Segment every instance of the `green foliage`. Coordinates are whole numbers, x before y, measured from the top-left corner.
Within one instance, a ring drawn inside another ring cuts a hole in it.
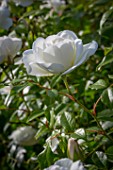
[[[112,0],[92,0],[88,1],[80,0],[66,0],[67,4],[59,9],[56,10],[52,7],[44,7],[44,2],[35,0],[32,5],[26,7],[16,6],[12,1],[7,3],[10,11],[10,16],[13,20],[13,24],[8,31],[0,28],[0,36],[9,35],[15,36],[22,39],[22,46],[21,51],[17,54],[12,63],[5,63],[0,64],[0,147],[1,169],[6,170],[14,170],[25,169],[42,170],[50,166],[60,159],[68,157],[67,151],[68,149],[68,140],[73,137],[76,142],[76,147],[74,151],[75,155],[75,160],[81,160],[83,163],[85,168],[89,170],[113,170],[113,23],[113,4]],[[76,69],[71,73],[67,75],[67,79],[69,86],[69,90],[65,87],[62,76],[57,75],[50,77],[39,77],[31,76],[27,74],[23,64],[16,62],[22,58],[22,53],[26,50],[32,48],[33,41],[40,37],[46,37],[55,34],[60,31],[68,29],[74,31],[80,39],[82,39],[84,43],[88,43],[93,40],[97,41],[99,46],[97,52],[87,62]],[[33,146],[21,146],[20,144],[10,140],[9,136],[17,129],[25,126],[32,126],[36,131],[35,137],[37,140],[37,144]]]

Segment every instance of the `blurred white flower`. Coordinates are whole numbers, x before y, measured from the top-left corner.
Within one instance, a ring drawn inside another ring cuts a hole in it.
[[[58,10],[60,6],[61,7],[63,5],[65,5],[65,1],[63,0],[64,1],[58,0],[50,0],[50,3],[53,8],[57,10],[57,8]]]
[[[20,5],[24,7],[26,7],[32,4],[33,2],[33,0],[13,0],[14,2],[17,6]]]
[[[71,160],[67,158],[62,158],[64,159],[61,159],[55,162],[56,163],[48,168],[44,169],[45,170],[86,170],[84,167],[83,163],[79,160],[75,162],[74,162]]]
[[[22,43],[21,39],[17,38],[13,38],[6,36],[2,36],[4,37],[0,37],[0,64],[4,62],[5,61],[10,61],[15,57],[17,53],[20,49],[22,45]]]
[[[8,9],[7,6],[7,2],[6,1],[2,1],[2,3],[0,7],[0,28],[8,30],[12,25],[13,23],[11,18],[9,18],[10,14]]]
[[[45,0],[45,1],[48,5],[48,7],[52,7],[57,10],[57,9],[63,5],[65,5],[65,1],[64,0],[60,1],[62,0]]]
[[[12,133],[9,137],[9,139],[13,140],[14,142],[14,143],[25,146],[29,146],[33,145],[37,143],[37,140],[35,138],[36,133],[36,129],[35,129],[30,126],[24,126],[26,127],[21,127],[14,131]]]
[[[6,86],[0,89],[0,94],[10,94],[11,88],[11,86]]]
[[[47,19],[47,18],[52,16],[53,15],[53,11],[57,12],[60,16],[61,15],[64,8],[66,4],[64,0],[44,0],[42,1],[46,4],[40,5],[40,9],[46,8],[50,8],[53,10],[49,10],[51,11],[46,15],[45,19]]]
[[[82,40],[78,38],[74,32],[67,30],[63,31],[62,31],[55,35],[52,35],[50,36],[45,39],[40,37],[36,39],[34,43],[33,44],[32,49],[26,50],[23,54],[23,61],[26,67],[28,74],[38,76],[50,76],[56,74],[65,74],[69,73],[75,69],[89,59],[90,56],[94,54],[97,49],[98,45],[95,41],[93,41],[87,44],[83,45]]]

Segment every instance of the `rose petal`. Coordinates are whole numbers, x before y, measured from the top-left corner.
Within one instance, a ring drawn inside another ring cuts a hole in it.
[[[12,48],[12,56],[15,56],[17,52],[21,49],[22,43],[21,39],[17,38],[12,38],[13,43]]]
[[[56,46],[50,46],[44,50],[43,57],[44,61],[48,63],[58,63],[63,65],[65,69],[67,69],[72,66],[73,62],[74,64],[75,52],[75,48],[71,42],[66,43],[62,44],[63,45],[59,48]]]
[[[79,58],[83,56],[81,55],[83,51],[83,45],[82,40],[78,39],[75,40],[76,52],[76,57],[75,61],[76,63],[81,59]]]
[[[58,40],[58,36],[56,35],[50,35],[52,36],[48,36],[45,40],[47,44],[48,45],[52,45],[54,41],[55,39],[56,41],[56,37]]]
[[[98,43],[97,45],[96,41],[92,41],[92,42],[87,44],[83,46],[83,50],[82,57],[80,57],[80,60],[76,62],[75,61],[75,65],[63,73],[62,75],[64,75],[71,72],[76,68],[86,61],[87,61],[90,56],[94,54],[98,47]]]
[[[33,53],[33,51],[31,48],[30,50],[26,50],[23,54],[23,63],[25,64],[28,74],[32,71],[31,70],[30,63],[33,63],[35,61],[35,57]]]
[[[76,34],[72,31],[68,30],[64,30],[64,31],[59,32],[57,35],[65,39],[69,39],[73,40],[77,39],[77,38]]]
[[[32,63],[29,65],[30,69],[30,73],[28,74],[37,76],[39,77],[42,76],[52,76],[53,74],[49,72],[46,68],[42,67],[41,64],[36,63]]]
[[[43,51],[46,47],[45,40],[44,38],[37,38],[33,44],[32,48],[35,55],[35,58],[37,62],[44,62],[43,57]]]
[[[47,71],[52,74],[59,74],[63,72],[64,70],[64,66],[62,64],[54,63],[37,63],[38,65],[39,66],[43,69]]]
[[[2,28],[6,29],[7,30],[11,27],[13,23],[11,18],[8,18],[2,21]]]
[[[38,52],[38,48],[43,49],[46,47],[45,43],[45,39],[40,37],[36,39],[33,44],[32,49],[36,52]]]

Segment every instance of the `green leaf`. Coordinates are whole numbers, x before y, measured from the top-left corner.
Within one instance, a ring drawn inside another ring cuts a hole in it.
[[[107,110],[103,110],[102,112],[99,112],[97,118],[102,121],[113,121],[113,111],[109,109],[105,109]]]
[[[48,144],[45,149],[38,155],[38,159],[39,163],[41,169],[47,168],[48,167],[54,163],[54,159],[57,158],[57,155],[52,152],[50,147]]]
[[[57,114],[66,110],[68,106],[69,105],[63,104],[65,103],[60,103],[60,105],[59,103],[55,109],[56,114]]]
[[[105,105],[111,109],[113,108],[113,89],[111,87],[107,88],[107,89],[103,91],[101,100]]]
[[[10,82],[13,84],[23,82],[23,79],[15,79]],[[24,81],[25,81],[25,80],[24,79]]]
[[[103,89],[107,87],[107,83],[102,79],[99,79],[97,82],[90,86],[91,89],[96,89],[94,90]]]
[[[92,156],[92,161],[96,164],[94,165],[98,165],[98,167],[104,168],[102,167],[107,167],[107,158],[106,154],[100,151],[96,151]]]
[[[109,161],[113,163],[113,146],[111,146],[106,150],[106,154],[108,158],[108,162]]]
[[[113,63],[113,50],[111,51],[102,59],[101,63],[97,66],[96,70],[99,70],[104,66],[111,63],[112,61]]]
[[[49,130],[46,126],[42,126],[38,131],[35,136],[36,140],[37,139],[42,136],[48,133],[49,131]]]
[[[50,122],[49,127],[52,129],[54,129],[55,121],[56,121],[55,118],[55,114],[54,110],[51,110],[50,113]]]
[[[49,90],[48,89],[47,94],[50,98],[54,98],[58,96],[58,94],[57,90],[53,89],[51,90]]]
[[[95,165],[90,164],[87,166],[86,164],[86,169],[88,166],[88,170],[98,170],[98,167]]]
[[[64,128],[66,131],[73,131],[75,128],[76,121],[75,120],[75,115],[73,113],[65,112],[61,114],[60,120],[61,124]]]
[[[110,7],[109,10],[106,11],[103,15],[100,22],[100,28],[101,30],[104,24],[108,18],[113,12],[113,7]]]
[[[17,93],[18,91],[18,93],[21,92],[24,88],[28,86],[28,84],[25,84],[21,85],[15,86],[11,89]]]
[[[0,89],[5,87],[5,86],[2,82],[0,85]]]
[[[53,78],[51,80],[51,86],[53,89],[56,85],[57,84],[58,84],[60,80],[61,82],[61,76],[57,75],[58,76],[53,76]]]
[[[113,75],[108,75],[109,79],[113,79]]]
[[[28,117],[27,122],[27,123],[34,120],[35,119],[36,119],[41,116],[44,115],[45,112],[39,112],[36,111],[32,112],[32,114]]]
[[[85,139],[86,137],[85,130],[82,128],[77,129],[74,133],[73,132],[70,136],[76,139]]]

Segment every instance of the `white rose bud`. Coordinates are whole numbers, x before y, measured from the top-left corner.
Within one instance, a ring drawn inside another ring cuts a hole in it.
[[[88,60],[90,56],[94,54],[97,49],[98,45],[95,41],[93,41],[90,43],[83,45],[82,40],[78,39],[75,33],[71,31],[67,30],[63,31],[62,31],[55,35],[50,36],[45,39],[40,37],[35,40],[31,49],[28,50],[23,53],[23,61],[26,67],[28,74],[38,76],[50,76],[56,74],[62,74],[60,73],[66,74],[72,71],[83,63]]]
[[[15,57],[17,53],[20,49],[22,45],[22,43],[21,39],[17,38],[13,38],[6,36],[2,36],[4,37],[0,37],[0,64],[4,62],[5,61],[11,60],[10,61]]]
[[[78,143],[74,138],[70,138],[68,141],[68,155],[70,159],[75,160],[75,158],[80,159],[82,160],[84,157],[83,152]]]
[[[14,131],[12,133],[9,137],[9,139],[11,139],[17,144],[24,146],[29,146],[33,145],[37,143],[37,140],[35,138],[36,133],[36,129],[35,129],[30,126],[24,126],[26,127],[21,127]]]
[[[75,147],[76,143],[75,145],[75,139],[71,138],[68,140],[68,152],[69,158],[73,160],[74,158]]]

